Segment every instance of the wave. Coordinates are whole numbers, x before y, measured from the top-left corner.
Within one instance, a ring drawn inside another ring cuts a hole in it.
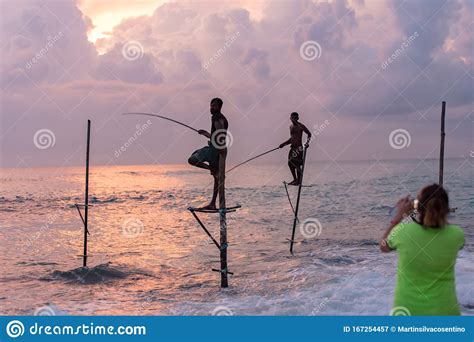
[[[142,172],[132,171],[122,171],[117,173],[121,174],[134,175],[140,175],[141,173]]]
[[[193,169],[188,169],[190,170],[184,169],[180,169],[182,170],[173,170],[165,171],[163,174],[163,175],[168,176],[176,176],[191,175],[195,175],[202,174],[202,171]]]
[[[0,197],[0,203],[23,203],[27,201],[32,201],[36,200],[32,197],[30,197],[18,196],[18,195],[11,199],[3,197],[5,196]]]
[[[117,268],[111,267],[109,263],[95,266],[91,268],[87,267],[82,267],[67,271],[61,271],[57,270],[52,272],[52,274],[48,277],[43,277],[39,279],[45,281],[62,280],[67,282],[67,283],[84,284],[95,284],[120,279],[124,279],[128,277],[130,273]]]
[[[121,199],[120,199],[114,196],[108,198],[102,199],[97,198],[99,197],[93,196],[90,199],[90,203],[94,203],[98,204],[105,203],[109,203],[122,202],[125,200]]]
[[[58,265],[57,263],[53,262],[27,262],[24,261],[16,263],[16,265],[33,266],[47,266]]]
[[[317,260],[322,262],[322,264],[329,266],[343,266],[350,265],[355,263],[357,262],[348,256],[340,256],[342,257],[322,258],[317,258]]]
[[[40,280],[45,281],[64,281],[70,284],[78,284],[87,285],[122,280],[128,278],[135,280],[140,276],[151,277],[155,277],[154,275],[142,270],[136,269],[130,269],[127,267],[122,265],[112,266],[110,262],[98,265],[90,268],[88,267],[80,267],[72,270],[66,271],[54,270],[49,276],[41,277]]]
[[[374,211],[385,212],[388,214],[393,208],[392,206],[384,205],[377,205],[370,208],[370,211]]]

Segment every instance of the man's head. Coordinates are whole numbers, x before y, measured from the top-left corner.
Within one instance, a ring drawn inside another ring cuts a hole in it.
[[[296,112],[292,112],[290,115],[290,120],[294,123],[296,123],[299,119],[299,114]]]
[[[210,111],[212,115],[217,114],[221,112],[222,104],[223,106],[223,101],[219,98],[213,98],[210,103]]]

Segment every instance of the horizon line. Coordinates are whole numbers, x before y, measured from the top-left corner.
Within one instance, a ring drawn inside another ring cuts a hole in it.
[[[329,159],[308,161],[308,163],[327,163],[350,162],[364,162],[387,161],[391,162],[396,161],[402,161],[439,160],[439,158],[384,158],[382,159],[354,159],[330,160]],[[142,164],[91,164],[90,167],[120,167],[143,166],[157,166],[161,165],[166,166],[177,165],[189,165],[186,163],[162,163],[158,164],[148,163]],[[60,168],[75,168],[80,167],[85,165],[69,165],[67,166],[22,166],[8,167],[0,166],[0,170],[17,169],[37,169]],[[462,156],[457,157],[449,157],[443,159],[448,160],[463,159],[468,157]],[[265,165],[278,164],[278,162],[270,162],[262,163],[257,162],[256,165]]]

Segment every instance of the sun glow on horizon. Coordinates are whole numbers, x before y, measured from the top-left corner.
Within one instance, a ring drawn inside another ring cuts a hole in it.
[[[84,15],[91,19],[93,27],[87,34],[89,42],[96,43],[99,39],[108,38],[111,34],[114,27],[118,25],[124,20],[128,18],[143,16],[144,15],[151,16],[156,8],[168,1],[164,0],[136,0],[132,2],[125,0],[79,0],[77,5]]]
[[[91,19],[93,27],[87,33],[88,40],[96,45],[99,39],[108,39],[112,34],[114,27],[118,25],[123,21],[129,18],[134,18],[142,16],[152,16],[155,10],[163,4],[175,2],[171,0],[135,0],[131,2],[128,0],[77,0],[77,5],[84,15]],[[236,0],[231,3],[236,7],[240,7],[249,11],[251,19],[258,21],[264,17],[265,10],[269,4],[265,1],[243,0]],[[202,4],[210,5],[214,8],[221,7],[225,8],[226,3],[222,3],[210,1],[206,1]]]

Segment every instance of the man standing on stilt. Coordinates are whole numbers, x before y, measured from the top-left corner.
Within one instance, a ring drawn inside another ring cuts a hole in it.
[[[188,160],[188,163],[197,167],[209,170],[214,179],[214,184],[212,198],[209,204],[202,209],[216,209],[216,201],[218,192],[219,178],[219,159],[225,160],[227,153],[227,147],[226,143],[228,124],[226,117],[221,112],[223,101],[219,98],[215,98],[210,101],[211,125],[211,131],[210,133],[205,130],[199,130],[199,134],[203,135],[210,139],[207,146],[204,147],[193,152],[193,153]]]
[[[298,186],[301,182],[302,171],[303,155],[303,149],[302,140],[303,132],[307,134],[307,140],[304,146],[306,148],[308,148],[311,137],[311,133],[304,124],[299,122],[299,115],[296,111],[290,114],[290,119],[292,123],[290,127],[290,138],[278,146],[282,148],[290,143],[290,150],[288,156],[288,164],[294,180],[287,184],[292,185]]]

